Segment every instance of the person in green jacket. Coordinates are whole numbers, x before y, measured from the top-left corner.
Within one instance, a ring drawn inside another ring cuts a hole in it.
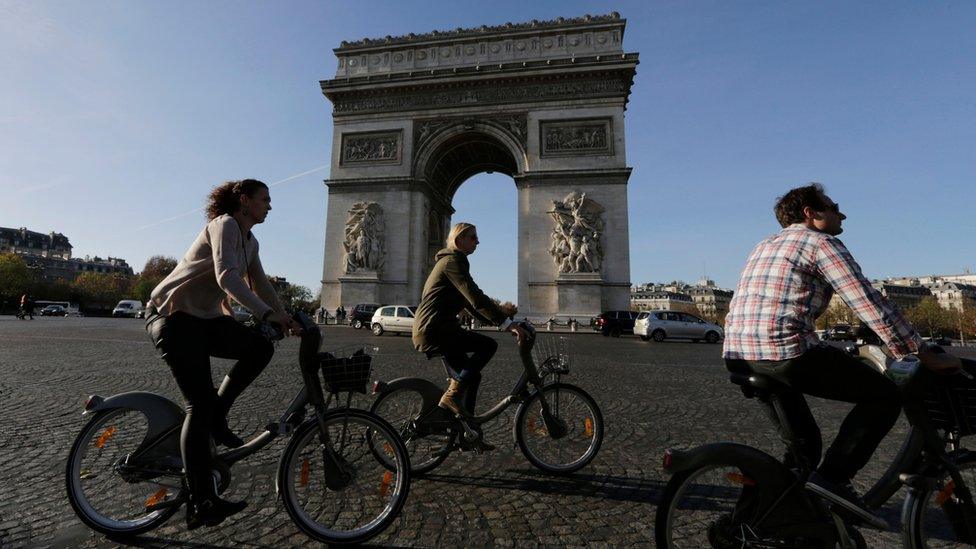
[[[520,325],[512,321],[475,283],[471,276],[467,256],[474,252],[479,242],[476,227],[468,223],[457,223],[451,230],[445,247],[435,255],[436,262],[426,281],[416,315],[412,335],[413,342],[417,350],[429,354],[441,354],[455,374],[438,405],[459,415],[473,415],[482,370],[497,350],[497,341],[474,330],[462,330],[458,315],[464,310],[483,322],[498,326],[499,331],[511,331],[521,342],[526,335]]]

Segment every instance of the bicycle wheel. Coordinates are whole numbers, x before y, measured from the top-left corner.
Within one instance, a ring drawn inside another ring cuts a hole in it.
[[[668,483],[656,513],[655,526],[656,546],[660,549],[686,549],[708,547],[719,549],[739,549],[743,547],[824,548],[824,541],[791,537],[772,537],[756,525],[756,519],[769,511],[768,502],[762,508],[758,505],[763,499],[760,489],[735,464],[721,463],[707,465],[675,474]],[[852,529],[849,533],[856,547],[865,547],[863,539],[857,531]],[[832,543],[825,546],[833,547]]]
[[[324,421],[334,453],[339,456],[351,476],[342,488],[333,489],[326,486],[324,449],[320,440],[318,422],[313,418],[300,426],[285,449],[278,472],[277,485],[288,513],[301,530],[318,541],[337,544],[361,543],[381,533],[399,514],[407,498],[410,479],[409,459],[406,449],[393,428],[378,416],[362,410],[343,409],[327,412]],[[380,444],[389,454],[386,461],[396,464],[391,470],[373,456],[371,444]]]
[[[955,491],[956,486],[947,472],[943,472],[943,478],[939,479],[934,490],[912,490],[906,498],[903,514],[903,538],[906,547],[921,548],[945,548],[976,544],[976,539],[965,539],[966,529],[961,501]],[[956,464],[967,487],[972,493],[976,488],[976,459],[967,459]]]
[[[396,428],[406,447],[409,455],[412,474],[422,474],[430,472],[444,462],[448,456],[448,451],[456,437],[456,433],[449,429],[443,432],[418,433],[415,422],[423,410],[423,396],[420,392],[404,387],[379,395],[369,410],[385,419]],[[388,454],[377,452],[377,456],[381,458]]]
[[[106,535],[123,536],[138,535],[160,526],[176,512],[179,506],[146,513],[146,506],[182,496],[182,479],[179,471],[149,473],[129,466],[126,461],[130,453],[138,448],[147,433],[148,423],[146,416],[140,411],[128,409],[113,409],[97,413],[85,426],[74,441],[67,460],[65,477],[68,499],[77,516],[90,528]]]
[[[544,471],[556,474],[566,474],[574,472],[589,464],[600,449],[604,435],[604,425],[601,411],[595,401],[582,388],[562,383],[555,383],[544,386],[521,405],[516,414],[514,434],[521,451],[532,464]],[[540,394],[545,396],[552,415],[565,431],[560,437],[551,436],[543,415]]]

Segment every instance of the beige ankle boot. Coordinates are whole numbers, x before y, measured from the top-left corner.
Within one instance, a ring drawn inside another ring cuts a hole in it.
[[[455,414],[462,415],[467,415],[460,403],[460,397],[463,392],[464,388],[463,384],[457,380],[451,378],[449,386],[439,401],[439,407],[445,409],[449,410]]]

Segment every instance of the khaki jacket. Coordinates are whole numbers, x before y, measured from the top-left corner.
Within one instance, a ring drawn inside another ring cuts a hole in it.
[[[414,322],[412,337],[416,349],[423,352],[439,350],[441,345],[461,328],[457,316],[461,311],[466,309],[477,318],[494,325],[502,324],[507,317],[492,300],[480,290],[471,277],[468,259],[463,252],[445,248],[435,255],[436,262],[425,284]]]

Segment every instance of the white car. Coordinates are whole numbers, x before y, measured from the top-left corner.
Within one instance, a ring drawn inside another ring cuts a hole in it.
[[[670,338],[678,338],[691,339],[694,343],[703,340],[709,343],[716,343],[725,336],[723,328],[714,323],[708,322],[692,314],[673,311],[649,311],[640,313],[635,323],[634,333],[645,341],[652,339],[657,342],[663,341]]]
[[[373,334],[379,336],[387,331],[395,333],[405,332],[412,333],[414,318],[417,307],[404,305],[389,305],[378,308],[372,318],[370,323]]]
[[[145,312],[145,308],[141,302],[137,300],[122,300],[117,304],[112,313],[113,317],[123,317],[142,318]]]

